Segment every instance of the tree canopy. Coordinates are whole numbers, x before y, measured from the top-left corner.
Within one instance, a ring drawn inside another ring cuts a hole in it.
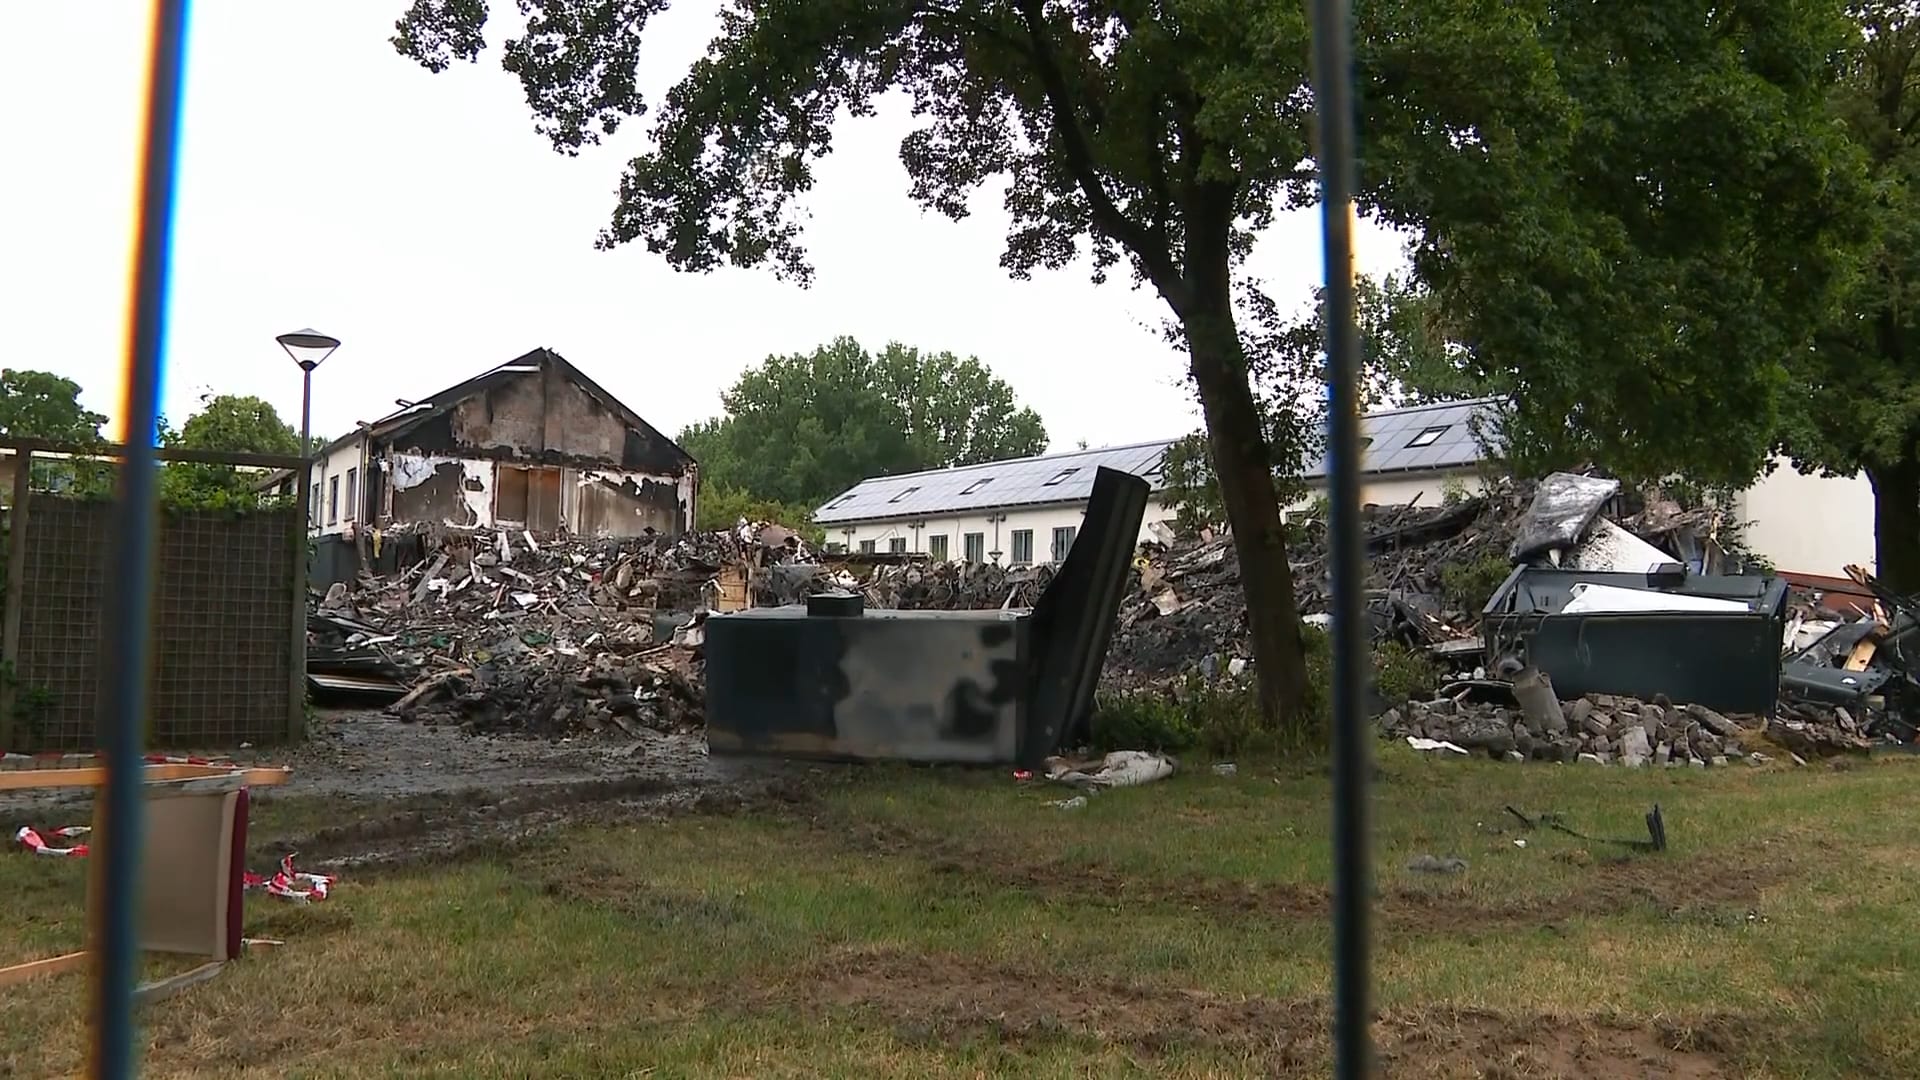
[[[47,372],[8,368],[0,370],[0,435],[18,438],[35,438],[64,443],[91,444],[101,441],[101,428],[107,418],[82,406],[78,399],[82,388],[73,380]]]
[[[207,395],[201,398],[201,407],[175,431],[163,422],[160,435],[162,446],[210,450],[296,455],[300,453],[300,435],[280,419],[272,405],[255,396]],[[228,465],[170,462],[165,465],[161,479],[161,501],[176,507],[238,508],[255,505],[259,499],[253,489],[257,476]]]
[[[722,395],[723,415],[685,429],[678,440],[701,464],[704,487],[749,494],[759,500],[811,508],[867,477],[1040,454],[1048,443],[1039,415],[1017,404],[1012,389],[977,360],[890,344],[875,355],[845,336],[810,352],[772,357],[746,372]]]
[[[1892,586],[1903,591],[1920,590],[1920,309],[1912,294],[1920,285],[1920,121],[1920,16],[1909,2],[1873,0],[1848,4],[1856,23],[1856,39],[1846,55],[1834,101],[1835,112],[1856,147],[1866,171],[1867,193],[1859,205],[1871,217],[1872,237],[1858,274],[1816,337],[1790,367],[1792,407],[1782,413],[1780,446],[1800,468],[1849,475],[1864,471],[1875,487],[1878,573]],[[1805,568],[1837,573],[1838,568]]]
[[[1354,26],[1362,157],[1361,209],[1415,234],[1414,271],[1458,320],[1472,363],[1515,387],[1527,432],[1570,427],[1593,453],[1631,471],[1690,461],[1714,476],[1752,475],[1771,436],[1787,362],[1833,294],[1848,224],[1836,209],[1836,159],[1845,144],[1824,112],[1831,58],[1845,42],[1845,25],[1830,0],[1728,5],[1717,0],[1617,0],[1599,5],[1533,0],[1406,0],[1356,5]],[[1305,667],[1272,474],[1275,431],[1255,394],[1233,280],[1255,238],[1280,212],[1315,200],[1309,20],[1298,0],[944,0],[933,5],[844,0],[731,0],[711,47],[665,95],[625,176],[601,245],[638,242],[681,269],[768,265],[789,278],[807,279],[803,200],[839,117],[869,115],[883,91],[904,90],[921,123],[900,146],[915,201],[957,219],[989,180],[1004,180],[1009,228],[1001,265],[1018,278],[1088,258],[1096,281],[1122,265],[1166,302],[1206,417],[1209,452],[1240,559],[1264,712],[1300,715]],[[504,66],[520,79],[538,128],[563,153],[577,152],[647,111],[635,77],[645,26],[667,0],[520,0],[525,30],[504,43]],[[436,72],[485,48],[488,6],[476,0],[414,0],[392,39],[400,52]]]

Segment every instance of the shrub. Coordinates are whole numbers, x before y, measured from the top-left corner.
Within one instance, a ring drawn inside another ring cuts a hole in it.
[[[1091,726],[1093,748],[1101,752],[1123,749],[1157,750],[1178,753],[1191,749],[1199,740],[1189,715],[1174,695],[1160,690],[1137,691],[1104,693],[1097,696]]]
[[[1430,699],[1438,689],[1440,671],[1425,654],[1412,650],[1397,642],[1385,642],[1375,647],[1372,654],[1376,688],[1382,697],[1391,703]]]
[[[1451,609],[1462,611],[1477,617],[1489,600],[1513,570],[1507,558],[1495,553],[1490,553],[1470,562],[1449,564],[1442,568],[1440,576],[1442,598]]]

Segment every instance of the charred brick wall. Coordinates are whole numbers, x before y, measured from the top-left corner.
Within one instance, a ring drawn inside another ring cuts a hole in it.
[[[294,512],[285,510],[236,517],[223,512],[162,512],[153,614],[151,705],[147,742],[156,747],[217,749],[284,740],[290,731],[289,705]],[[17,697],[10,750],[92,750],[106,662],[100,654],[102,602],[120,586],[108,570],[112,506],[42,496],[29,505],[24,566],[8,569],[9,587],[22,589]]]

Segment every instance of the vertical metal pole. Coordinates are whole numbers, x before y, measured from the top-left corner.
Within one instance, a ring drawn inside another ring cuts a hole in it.
[[[290,670],[288,734],[296,742],[306,737],[306,681],[307,601],[310,577],[309,556],[309,527],[316,505],[311,498],[313,464],[310,429],[312,367],[302,363],[303,379],[299,476],[296,481],[296,519],[293,530],[293,562],[291,570],[292,607],[289,626]]]
[[[18,733],[15,722],[20,635],[25,576],[24,571],[31,495],[30,491],[31,451],[17,450],[13,455],[16,472],[13,479],[12,504],[9,510],[9,527],[4,609],[0,614],[0,664],[6,667],[5,677],[0,680],[0,750],[15,751]]]
[[[1335,1076],[1357,1080],[1371,1075],[1369,956],[1370,858],[1368,827],[1369,737],[1361,703],[1369,649],[1362,602],[1364,566],[1360,533],[1359,344],[1356,327],[1352,255],[1353,201],[1356,190],[1352,96],[1350,3],[1346,0],[1312,0],[1311,7],[1327,322],[1327,368],[1329,427],[1333,641],[1332,692],[1335,1033]]]
[[[129,1077],[135,1070],[133,1002],[137,962],[136,909],[142,833],[142,751],[149,704],[150,647],[158,488],[154,443],[169,303],[169,268],[178,159],[178,133],[189,0],[155,0],[153,21],[141,197],[134,273],[127,389],[123,410],[126,448],[121,464],[109,576],[118,583],[103,606],[105,676],[99,721],[99,738],[108,772],[100,818],[105,827],[93,869],[96,876],[95,978],[93,1076],[104,1078]]]

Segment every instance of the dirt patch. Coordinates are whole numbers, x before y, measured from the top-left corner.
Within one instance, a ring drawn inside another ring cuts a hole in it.
[[[821,769],[802,770],[777,761],[711,759],[701,737],[657,734],[557,740],[524,736],[480,736],[398,720],[377,712],[335,711],[316,716],[309,741],[299,746],[253,748],[215,756],[250,764],[285,764],[293,769],[289,784],[254,792],[261,820],[271,820],[274,803],[301,807],[295,817],[324,817],[321,828],[296,826],[289,835],[271,836],[257,830],[251,848],[259,860],[296,850],[305,869],[357,872],[461,857],[507,848],[562,826],[630,821],[684,812],[721,812],[791,801]],[[92,793],[82,788],[0,795],[0,823],[8,828],[84,823],[89,819]]]
[[[1766,888],[1788,877],[1793,867],[1784,852],[1768,852],[1766,861],[1723,853],[1639,856],[1596,863],[1586,870],[1573,892],[1557,896],[1491,899],[1471,894],[1452,881],[1426,886],[1391,880],[1380,883],[1374,910],[1385,931],[1414,934],[1550,925],[1561,919],[1652,910],[1672,919],[1714,922],[1752,917],[1752,908]],[[1330,918],[1330,889],[1304,883],[1252,883],[1218,880],[1159,880],[1139,877],[1104,864],[1053,859],[1017,861],[999,852],[970,848],[964,840],[891,825],[837,820],[815,821],[823,836],[862,852],[920,859],[955,888],[1007,888],[1041,897],[1110,907],[1150,904],[1281,920]]]
[[[253,846],[263,854],[299,851],[302,865],[321,870],[364,872],[442,862],[488,854],[508,854],[560,828],[631,823],[686,813],[734,813],[764,807],[786,806],[810,797],[806,778],[776,771],[755,778],[737,778],[729,782],[678,783],[650,776],[549,785],[516,797],[500,798],[481,790],[390,803],[375,801],[356,804],[357,815],[306,834],[281,837]]]
[[[1325,1075],[1328,1067],[1330,1016],[1324,1003],[1226,995],[1195,989],[1088,978],[997,966],[965,957],[850,948],[800,973],[780,989],[749,997],[750,1005],[850,1009],[878,1018],[906,1039],[951,1043],[987,1036],[1011,1043],[1032,1039],[1085,1039],[1157,1056],[1183,1049],[1225,1051],[1265,1075]],[[1729,1056],[1742,1023],[1724,1019],[1700,1029],[1641,1023],[1606,1017],[1573,1019],[1441,1008],[1382,1015],[1374,1027],[1381,1069],[1388,1076],[1449,1077],[1645,1077],[1704,1078],[1737,1075]]]

